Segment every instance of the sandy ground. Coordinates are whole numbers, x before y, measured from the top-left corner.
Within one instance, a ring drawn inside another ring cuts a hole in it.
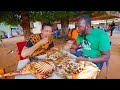
[[[7,39],[3,39],[3,40],[5,47],[0,46],[0,68],[5,68],[6,72],[11,72],[16,71],[19,59],[17,55],[17,49],[16,42],[19,42],[24,40],[23,36],[20,36],[16,37]],[[111,49],[111,55],[109,63],[108,72],[108,79],[119,79],[120,77],[120,32],[113,32],[113,36],[111,37],[110,38],[112,42]],[[55,46],[59,48],[63,47],[65,43],[63,40],[64,39],[56,39],[55,41],[54,39]],[[106,69],[106,67],[105,64],[101,72],[99,77],[97,78],[100,79],[105,79]],[[13,77],[7,77],[7,79],[14,79],[14,75]]]

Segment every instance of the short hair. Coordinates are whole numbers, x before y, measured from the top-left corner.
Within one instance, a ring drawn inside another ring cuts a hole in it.
[[[91,26],[91,20],[89,16],[85,15],[84,16],[80,16],[77,22],[81,20],[82,19],[84,19],[87,25]]]
[[[43,30],[45,26],[48,26],[52,27],[52,24],[50,23],[43,23],[42,26],[42,30]]]

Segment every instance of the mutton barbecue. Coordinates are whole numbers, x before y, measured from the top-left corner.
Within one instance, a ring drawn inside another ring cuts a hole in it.
[[[87,61],[81,61],[78,63],[77,63],[73,60],[72,60],[69,58],[65,58],[64,60],[59,63],[56,67],[56,74],[61,77],[67,79],[96,79],[96,78],[98,75],[100,71],[100,70],[94,63]]]
[[[52,76],[53,71],[55,70],[55,66],[53,62],[48,60],[40,60],[36,62],[29,62],[28,65],[27,63],[25,67],[17,71],[13,72],[0,75],[0,78],[10,76],[20,75],[25,74],[33,74],[36,78],[41,79],[45,79],[51,76]]]
[[[68,53],[61,53],[60,50],[51,50],[47,52],[46,60],[47,59],[53,60],[53,61],[55,64],[56,65],[60,63],[65,57],[70,57],[66,54]]]

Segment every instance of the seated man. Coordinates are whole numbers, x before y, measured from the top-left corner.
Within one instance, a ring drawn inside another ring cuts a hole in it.
[[[24,45],[22,52],[21,53],[22,57],[25,57],[23,58],[28,57],[33,57],[41,54],[45,54],[47,50],[48,50],[53,47],[54,47],[52,36],[51,37],[52,32],[52,28],[51,24],[45,23],[43,23],[41,33],[39,34],[31,34],[27,43],[25,47]]]
[[[107,33],[97,28],[92,29],[91,26],[91,21],[89,17],[87,16],[82,16],[78,19],[77,24],[77,30],[79,34],[78,35],[77,40],[76,38],[76,43],[71,46],[72,47],[76,49],[81,43],[82,49],[83,50],[75,53],[72,53],[78,57],[76,61],[78,62],[82,60],[85,61],[90,61],[94,63],[101,69],[102,69],[103,63],[109,60],[110,56],[110,42],[109,37]]]

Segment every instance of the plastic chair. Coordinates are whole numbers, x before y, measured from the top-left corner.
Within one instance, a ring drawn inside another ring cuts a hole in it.
[[[108,61],[103,63],[104,65],[105,63],[106,69],[105,79],[109,78],[108,77],[108,73],[109,63],[109,59]],[[111,47],[112,43],[110,40],[110,45]]]
[[[109,78],[108,77],[108,71],[109,63],[109,59],[108,61],[103,63],[101,69],[99,70],[102,70],[105,63],[105,79]],[[97,77],[98,78],[99,78],[101,71]]]
[[[19,60],[21,60],[26,59],[21,56],[21,52],[24,46],[26,45],[27,41],[22,41],[24,42],[20,42],[16,43],[18,50],[18,54]]]
[[[108,77],[108,71],[109,63],[109,59],[106,63],[105,61],[106,67],[106,72],[105,79],[109,78]]]

